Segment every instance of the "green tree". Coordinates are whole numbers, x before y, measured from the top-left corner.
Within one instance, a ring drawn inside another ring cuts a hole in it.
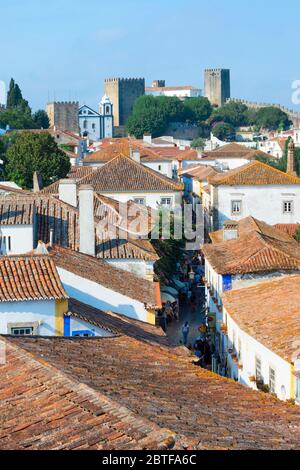
[[[185,107],[183,103],[179,98],[175,97],[160,96],[156,98],[156,106],[159,111],[164,117],[167,123],[172,122],[181,122],[186,120],[186,111]]]
[[[205,140],[203,138],[199,137],[195,139],[194,139],[191,144],[192,149],[193,148],[197,148],[203,150],[205,147]]]
[[[221,140],[226,140],[227,138],[235,133],[235,129],[234,128],[231,124],[223,122],[217,124],[213,127],[212,132],[214,136]]]
[[[19,108],[8,108],[0,112],[0,127],[5,128],[8,126],[12,129],[31,129],[37,127],[32,117],[30,109],[23,110]]]
[[[195,97],[184,100],[184,106],[187,111],[186,117],[193,122],[197,122],[199,123],[207,120],[211,116],[213,109],[209,101],[206,97]]]
[[[154,137],[156,137],[163,134],[167,124],[165,119],[158,110],[154,108],[149,110],[142,113],[135,113],[131,115],[128,119],[126,124],[127,132],[132,136],[136,138],[141,138],[145,134],[150,134]]]
[[[256,118],[256,124],[261,128],[269,130],[276,130],[280,129],[284,130],[290,128],[291,122],[287,114],[278,108],[276,107],[266,107],[258,110]]]
[[[215,109],[210,119],[210,123],[223,122],[229,124],[235,127],[243,126],[248,124],[248,110],[247,106],[241,103],[237,102],[228,102],[223,107]]]
[[[39,110],[33,114],[33,121],[35,125],[37,128],[48,129],[50,125],[50,122],[47,113],[43,110]]]
[[[28,132],[22,132],[16,136],[15,142],[7,149],[6,154],[7,162],[5,168],[5,174],[6,178],[15,182],[25,188],[32,188],[33,182],[33,175],[34,171],[39,171],[43,179],[44,185],[48,185],[57,180],[66,176],[70,169],[70,161],[68,157],[63,151],[59,149],[55,141],[51,135],[45,132],[36,134]]]

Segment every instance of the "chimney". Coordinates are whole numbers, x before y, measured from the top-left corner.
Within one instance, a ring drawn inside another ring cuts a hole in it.
[[[37,171],[35,171],[33,175],[33,192],[38,192],[42,190],[43,186],[42,178],[39,172]]]
[[[152,138],[151,134],[144,134],[143,137],[143,143],[146,144],[152,145]]]
[[[59,182],[59,198],[60,200],[69,204],[75,207],[77,207],[77,188],[76,181],[73,179],[61,179]]]
[[[287,173],[292,176],[297,176],[296,168],[295,149],[295,145],[293,139],[290,139],[290,141],[288,145],[287,164]]]
[[[51,249],[53,246],[54,233],[54,229],[52,228],[51,227],[49,234],[49,245]]]
[[[223,233],[223,237],[224,241],[226,241],[236,239],[238,238],[238,222],[232,221],[226,221],[224,222]]]
[[[140,150],[138,149],[133,149],[132,152],[132,159],[138,163],[140,163]]]
[[[79,188],[79,246],[80,252],[93,256],[95,256],[95,238],[94,215],[94,190],[92,185],[81,185]]]

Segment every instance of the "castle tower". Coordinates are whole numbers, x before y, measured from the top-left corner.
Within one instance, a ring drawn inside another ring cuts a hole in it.
[[[113,105],[113,110],[114,126],[124,126],[128,118],[131,114],[135,100],[140,96],[144,95],[145,91],[145,78],[109,78],[105,79],[104,88],[105,94],[110,97],[110,99]]]
[[[78,119],[79,111],[79,102],[53,102],[47,104],[46,111],[48,115],[50,123],[50,127],[55,127],[63,131],[70,131],[75,133],[79,133],[79,117]]]
[[[230,98],[230,69],[206,69],[204,72],[204,89],[205,87],[204,95],[208,98],[212,105],[220,107],[225,104],[226,100]]]
[[[102,118],[102,133],[103,137],[101,138],[112,138],[113,136],[113,105],[109,97],[105,94],[104,95],[101,100],[99,107],[99,112]]]
[[[293,176],[297,176],[296,168],[295,149],[295,145],[293,139],[291,139],[288,145],[287,164],[287,173]]]

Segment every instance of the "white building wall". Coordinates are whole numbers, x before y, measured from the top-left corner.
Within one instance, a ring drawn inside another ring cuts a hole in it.
[[[171,208],[173,208],[175,204],[180,205],[182,201],[182,196],[181,191],[152,193],[148,192],[139,191],[137,192],[129,192],[117,193],[103,192],[103,194],[121,202],[126,202],[130,200],[138,199],[143,198],[145,205],[154,209],[157,209],[161,202],[161,198],[171,198],[172,201]]]
[[[49,300],[47,301],[34,301],[12,302],[0,302],[0,334],[9,334],[10,332],[7,327],[8,323],[21,323],[25,325],[31,323],[40,322],[40,325],[38,329],[38,335],[51,336],[55,335],[55,300]]]
[[[300,223],[300,185],[262,185],[260,186],[220,186],[215,189],[218,191],[218,225],[215,229],[222,228],[225,220],[239,220],[248,216],[252,216],[271,225],[278,223]],[[238,215],[233,215],[231,211],[231,200],[242,200],[242,212]],[[283,211],[283,201],[293,201],[294,208],[292,213],[285,214]]]
[[[290,364],[239,328],[235,321],[227,314],[227,319],[229,348],[233,343],[234,330],[235,332],[235,350],[238,351],[238,339],[241,343],[241,359],[242,369],[238,369],[237,364],[231,360],[230,364],[231,368],[231,378],[238,378],[238,381],[252,388],[256,388],[256,383],[249,380],[250,376],[255,376],[255,359],[257,355],[261,361],[261,374],[265,384],[269,386],[269,371],[270,367],[275,370],[275,392],[279,399],[285,400],[293,397],[294,390],[291,390],[291,371]]]
[[[153,268],[154,262],[150,261],[130,259],[107,259],[106,261],[111,265],[118,269],[122,269],[132,273],[139,277],[147,279],[153,278],[154,266]]]
[[[75,317],[71,317],[70,320],[70,334],[72,337],[74,332],[83,331],[92,331],[94,334],[94,336],[107,337],[113,336],[113,334],[106,330],[97,326],[91,324],[81,319]]]
[[[30,251],[34,248],[34,234],[33,225],[0,225],[0,237],[2,238],[1,249],[1,255],[10,254],[12,255],[17,254],[23,254]],[[8,237],[10,237],[11,243],[11,250],[9,250]],[[4,246],[3,240],[6,236],[6,242]]]
[[[143,303],[107,288],[93,281],[81,277],[61,268],[57,268],[59,274],[64,287],[70,297],[72,297],[82,302],[104,311],[110,310],[122,314],[131,318],[147,322],[147,312]]]
[[[143,159],[141,159],[141,163],[145,166],[158,172],[170,178],[174,177],[173,176],[172,163],[171,161],[143,162]]]

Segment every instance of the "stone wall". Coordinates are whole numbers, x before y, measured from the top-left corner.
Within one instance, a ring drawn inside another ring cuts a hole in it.
[[[79,133],[79,121],[78,117],[79,109],[79,102],[53,102],[48,104],[46,109],[50,122],[50,126],[64,131],[67,130],[72,132]]]
[[[205,95],[213,105],[221,107],[230,97],[230,69],[206,69],[204,72],[204,77]]]
[[[104,85],[105,93],[109,97],[113,104],[114,125],[117,127],[124,126],[128,118],[131,114],[135,100],[140,96],[144,95],[145,91],[145,82],[144,78],[107,78]]]

